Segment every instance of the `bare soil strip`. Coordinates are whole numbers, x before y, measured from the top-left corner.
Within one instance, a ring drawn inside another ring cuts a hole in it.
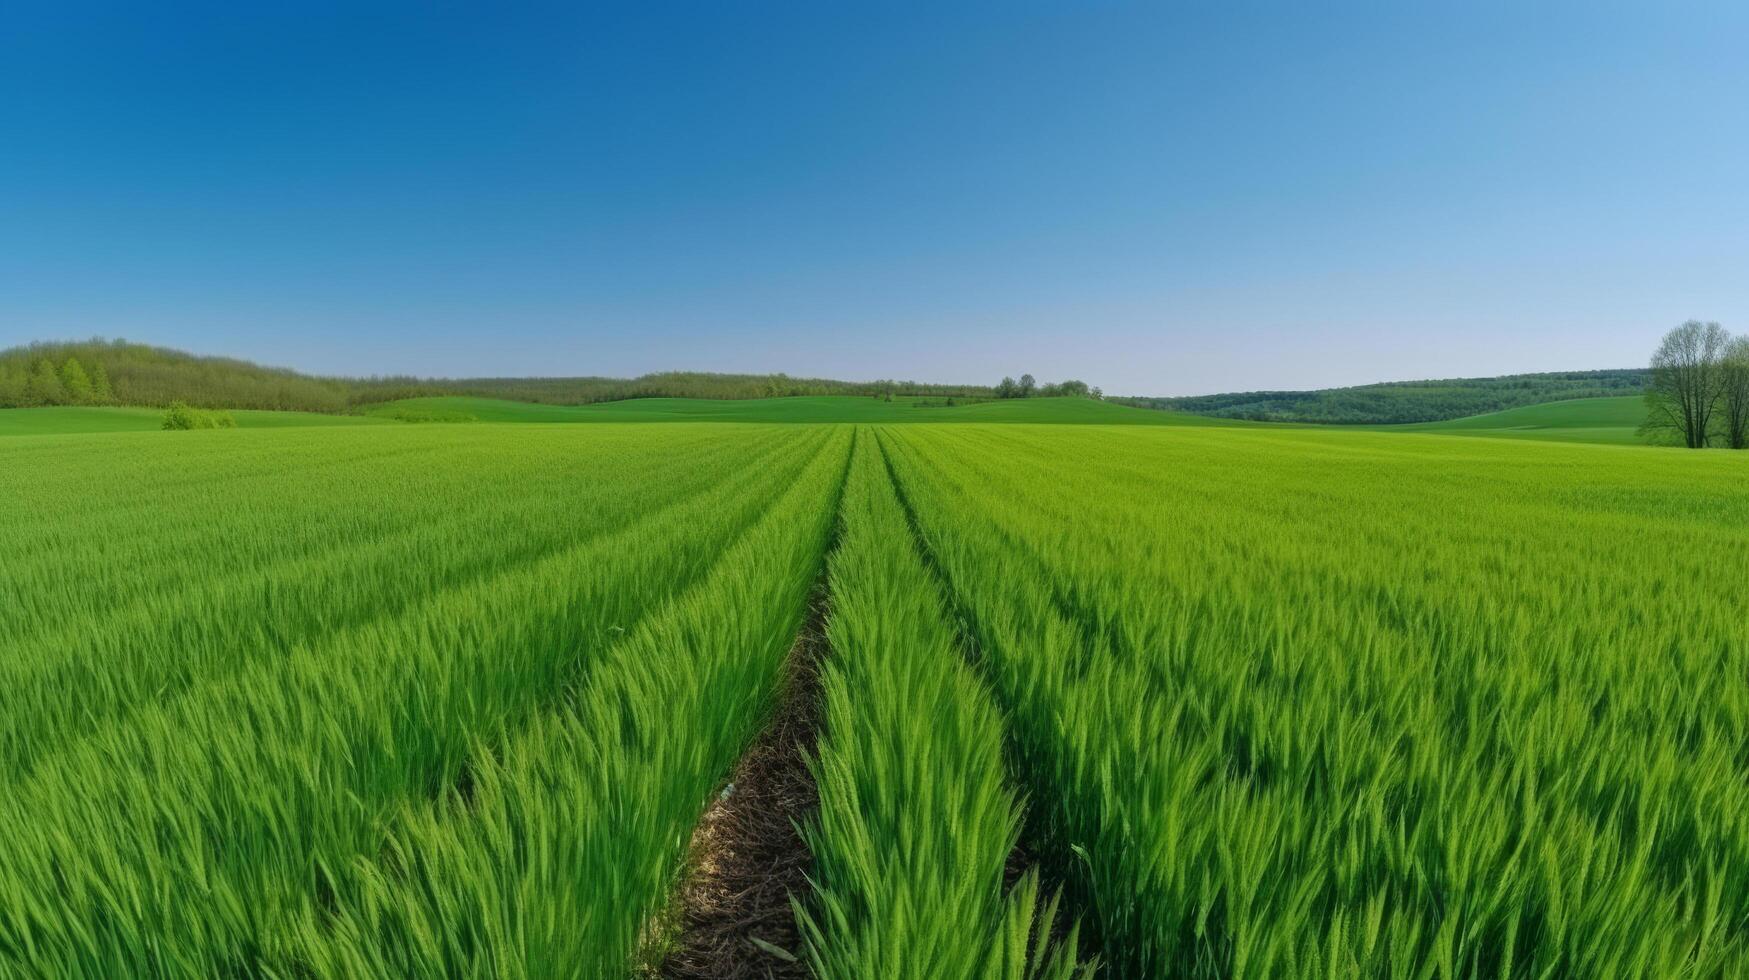
[[[824,572],[809,598],[809,614],[787,659],[784,690],[772,722],[742,758],[724,790],[700,820],[691,840],[692,869],[676,894],[678,934],[657,975],[666,978],[807,978],[790,895],[804,895],[813,857],[795,828],[818,811],[817,789],[804,760],[814,751],[820,719],[818,664],[827,651],[825,631],[828,599]]]

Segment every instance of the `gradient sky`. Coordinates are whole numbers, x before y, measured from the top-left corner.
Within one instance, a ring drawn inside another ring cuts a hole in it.
[[[674,368],[991,383],[1004,374],[1081,378],[1114,393],[1176,394],[1642,364],[1663,329],[1694,316],[1749,330],[1749,5],[1666,3],[1241,4],[770,4],[156,3],[8,2],[0,7],[0,347],[36,339],[113,336],[334,374],[627,374]]]

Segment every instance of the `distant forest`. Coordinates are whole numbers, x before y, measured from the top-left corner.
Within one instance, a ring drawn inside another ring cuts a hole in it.
[[[176,401],[198,408],[222,408],[345,412],[350,406],[353,390],[348,382],[312,377],[288,370],[269,368],[233,358],[200,356],[122,341],[93,340],[69,343],[41,343],[0,351],[0,407],[25,407],[51,405],[110,404],[165,407]]]
[[[1547,402],[1578,398],[1642,394],[1650,378],[1648,369],[1605,370],[1512,375],[1497,377],[1395,382],[1308,391],[1266,391],[1169,398],[1114,398],[1109,400],[1140,407],[1181,411],[1200,415],[1250,420],[1338,424],[1385,424],[1440,421]]]
[[[167,406],[176,401],[198,408],[261,409],[343,413],[364,405],[418,396],[463,395],[571,405],[646,397],[737,399],[807,395],[895,396],[912,395],[976,399],[997,397],[994,386],[930,384],[891,380],[856,382],[771,375],[664,372],[628,379],[598,377],[437,379],[401,378],[325,378],[224,357],[208,357],[118,340],[40,343],[0,351],[0,406],[97,405]]]

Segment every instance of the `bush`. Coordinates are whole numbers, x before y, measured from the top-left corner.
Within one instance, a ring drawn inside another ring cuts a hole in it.
[[[454,410],[436,409],[399,408],[375,413],[379,417],[410,423],[457,423],[478,421],[477,417],[469,413]]]
[[[236,422],[233,416],[227,412],[195,409],[182,402],[174,402],[166,411],[163,417],[161,428],[165,430],[179,430],[235,428]]]

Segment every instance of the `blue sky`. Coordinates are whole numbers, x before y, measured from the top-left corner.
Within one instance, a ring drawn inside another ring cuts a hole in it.
[[[90,3],[13,1],[0,8],[0,342],[108,335],[337,374],[628,374],[672,368],[950,381],[1078,377],[1120,393],[1173,394],[1642,364],[1662,329],[1694,316],[1749,330],[1749,7],[1739,4],[832,4]]]

